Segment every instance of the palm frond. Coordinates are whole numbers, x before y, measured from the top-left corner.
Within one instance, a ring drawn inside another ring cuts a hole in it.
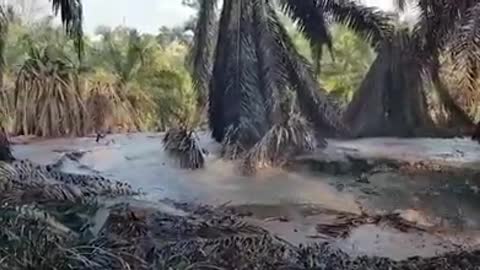
[[[144,54],[150,44],[143,42],[139,34],[136,30],[131,30],[129,33],[127,49],[125,60],[121,69],[121,83],[126,83],[130,81],[138,71],[140,67],[144,60]]]
[[[193,45],[191,52],[190,59],[193,71],[194,86],[197,92],[198,98],[198,102],[201,107],[205,106],[207,102],[209,84],[212,73],[212,69],[214,52],[214,46],[216,39],[217,27],[216,23],[217,19],[216,13],[217,9],[217,0],[200,0],[200,8],[198,12],[198,19],[195,30]]]
[[[5,161],[7,162],[15,160],[15,159],[12,154],[9,140],[8,139],[7,133],[4,128],[0,126],[0,161]]]
[[[0,75],[2,78],[0,78],[0,88],[4,87],[3,86],[3,75],[5,66],[5,54],[4,56],[6,45],[6,41],[10,22],[9,13],[9,7],[0,6]]]
[[[274,19],[275,23],[276,41],[282,49],[282,53],[284,61],[284,65],[288,72],[289,86],[296,92],[302,113],[308,120],[314,124],[313,126],[318,135],[322,137],[329,136],[343,136],[349,133],[348,129],[344,124],[339,113],[341,110],[329,101],[326,91],[320,88],[319,84],[315,79],[311,68],[306,59],[300,55],[284,27],[279,21],[274,9],[271,7],[268,12]]]
[[[480,58],[480,3],[469,9],[469,10],[467,15],[457,24],[457,28],[450,40],[449,45],[449,50],[454,66],[454,70],[460,74],[463,74],[461,82],[463,88],[473,91],[476,91],[476,89],[478,78]]]
[[[413,1],[411,0],[394,0],[394,5],[398,10],[403,11],[404,11],[409,3]]]
[[[233,0],[225,1],[220,23],[216,57],[210,89],[210,103],[209,118],[214,138],[220,142],[224,140],[225,133],[229,127],[237,130],[241,129],[242,136],[238,138],[246,146],[250,146],[256,143],[269,127],[268,117],[262,92],[258,70],[258,59],[256,55],[253,26],[251,18],[253,11],[252,1],[248,0],[233,1]]]
[[[391,23],[391,18],[382,11],[377,8],[367,7],[354,1],[349,0],[345,1],[341,0],[320,0],[317,8],[319,8],[331,16],[332,20],[338,23],[343,24],[349,28],[370,43],[374,48],[378,47],[380,43],[390,36],[393,30],[393,27]]]
[[[65,226],[50,214],[54,210],[44,211],[39,207],[30,205],[10,206],[2,203],[0,210],[0,236],[3,240],[0,244],[0,256],[3,267],[11,269],[36,269],[40,270],[59,269],[90,269],[94,270],[109,269],[142,269],[143,261],[131,254],[126,254],[125,249],[132,248],[133,244],[120,239],[100,237],[96,238],[91,241],[86,241],[84,237]],[[75,215],[79,213],[70,213],[61,210],[58,214],[64,217]],[[137,268],[132,268],[133,264]]]
[[[55,55],[49,47],[40,49],[31,44],[29,56],[17,74],[14,93],[15,96],[14,101],[16,109],[15,116],[15,125],[14,130],[15,134],[31,134],[43,136],[80,135],[84,135],[86,130],[87,116],[82,96],[78,87],[78,74],[75,67],[70,59],[61,52],[55,51],[59,55]]]
[[[80,60],[84,49],[83,32],[83,8],[81,0],[51,0],[53,10],[56,14],[60,13],[60,17],[66,31],[66,33],[74,39],[75,46]]]
[[[416,26],[414,31],[422,45],[422,51],[424,58],[428,57],[434,60],[426,61],[427,63],[433,61],[433,65],[438,64],[434,61],[438,58],[440,53],[446,48],[449,39],[456,29],[455,29],[458,24],[458,21],[468,20],[468,11],[479,2],[475,0],[463,0],[459,1],[449,0],[436,1],[432,0],[418,0],[418,5],[420,12],[420,18]]]
[[[318,145],[313,131],[306,120],[301,114],[292,110],[287,113],[287,118],[285,122],[275,125],[265,134],[263,138],[252,147],[246,154],[242,162],[242,171],[246,174],[254,174],[258,168],[282,166],[285,163],[293,156],[312,152]],[[322,140],[321,145],[325,146],[326,142]]]
[[[319,5],[319,0],[306,0],[302,1],[292,0],[281,0],[281,4],[285,13],[296,23],[298,28],[310,42],[310,44],[314,58],[315,69],[315,74],[319,74],[320,70],[320,63],[322,56],[323,47],[326,45],[332,55],[333,47],[333,43],[323,7]]]
[[[185,128],[172,128],[166,132],[163,141],[165,151],[172,157],[178,161],[181,168],[188,169],[199,169],[204,167],[205,163],[204,152],[199,143],[198,137],[193,130],[188,130]]]
[[[44,166],[33,163],[27,160],[21,160],[10,162],[0,162],[0,180],[1,188],[0,193],[5,193],[4,196],[12,201],[21,201],[27,203],[42,202],[58,202],[79,203],[88,204],[100,197],[110,198],[126,196],[139,195],[129,184],[104,178],[100,176],[92,175],[85,175],[66,173],[50,166]]]
[[[280,104],[283,96],[287,94],[288,82],[288,73],[282,61],[282,49],[276,41],[277,32],[276,31],[275,18],[270,15],[268,11],[270,7],[269,1],[254,0],[253,18],[255,26],[255,33],[256,37],[255,42],[259,67],[259,74],[266,108],[269,114],[269,119],[271,123],[279,123],[283,121],[280,109]]]

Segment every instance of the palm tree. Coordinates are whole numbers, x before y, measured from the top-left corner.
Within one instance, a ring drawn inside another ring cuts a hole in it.
[[[453,61],[453,69],[463,75],[460,82],[460,86],[468,96],[472,93],[478,93],[478,84],[480,56],[480,45],[479,41],[480,31],[479,27],[480,9],[480,3],[477,1],[459,1],[459,3],[450,2],[450,5],[463,11],[462,16],[457,19],[458,23],[456,23],[453,32],[454,33],[448,41],[450,55]],[[472,138],[480,142],[480,121],[473,132]]]
[[[270,0],[244,0],[238,1],[224,0],[219,21],[217,18],[216,1],[200,1],[200,5],[193,52],[193,68],[198,92],[209,97],[209,122],[215,139],[228,145],[233,151],[245,152],[251,149],[260,149],[259,141],[266,145],[279,145],[274,143],[266,142],[262,138],[267,135],[273,140],[285,142],[280,134],[288,135],[288,142],[292,144],[300,143],[299,135],[304,132],[294,133],[300,130],[304,131],[310,128],[295,128],[288,132],[274,132],[277,136],[270,136],[273,128],[286,127],[296,112],[309,120],[296,122],[312,125],[318,138],[348,134],[348,130],[343,124],[334,105],[330,102],[324,90],[319,86],[309,63],[298,52],[278,16],[279,8],[294,20],[300,31],[309,39],[315,59],[315,69],[320,70],[320,59],[323,47],[331,48],[332,42],[327,24],[332,21],[345,24],[375,46],[383,37],[384,32],[389,28],[388,17],[373,9],[364,7],[352,1],[288,0],[279,1],[279,5]],[[281,98],[289,95],[293,93],[294,98],[285,100]],[[286,109],[291,102],[296,109]],[[272,155],[265,158],[272,159]]]
[[[104,51],[99,55],[108,55],[107,59],[100,59],[108,63],[108,67],[112,69],[112,73],[117,77],[118,86],[123,91],[127,91],[127,84],[131,82],[136,77],[144,59],[145,54],[149,47],[149,41],[143,39],[137,31],[133,29],[119,28],[113,31],[108,28],[101,28],[96,32],[102,36],[103,40],[101,44],[105,47],[97,48],[95,49]]]
[[[130,85],[138,78],[139,71],[144,61],[145,54],[150,46],[149,40],[145,39],[135,30],[124,28],[120,28],[113,30],[106,28],[101,28],[96,32],[103,37],[103,42],[97,47],[93,48],[94,52],[98,52],[97,60],[101,62],[115,77],[115,82],[111,84],[103,82],[103,86],[98,86],[98,82],[94,82],[94,86],[90,89],[89,104],[105,104],[108,98],[111,109],[109,113],[101,109],[105,106],[96,106],[98,109],[91,111],[95,112],[92,116],[96,123],[97,127],[103,126],[108,127],[108,118],[114,120],[108,129],[111,130],[112,125],[120,125],[124,126],[128,129],[139,129],[142,125],[141,117],[136,117],[139,113],[139,109],[134,101],[138,98],[143,98],[145,95]],[[97,134],[100,131],[96,130]],[[102,89],[102,91],[97,90]]]
[[[476,1],[465,0],[459,1],[451,1],[445,0],[439,1],[421,0],[403,1],[399,0],[398,7],[405,8],[407,1],[419,7],[420,17],[413,30],[399,29],[385,35],[385,39],[378,51],[378,56],[345,114],[345,121],[351,126],[356,136],[377,136],[381,135],[410,136],[424,135],[426,130],[429,135],[439,135],[438,127],[434,125],[427,108],[424,87],[425,82],[431,82],[442,104],[450,114],[450,127],[457,124],[466,127],[472,126],[472,121],[464,111],[455,102],[440,75],[441,62],[440,57],[449,46],[449,40],[454,32],[459,21],[463,21]],[[467,49],[463,46],[460,51]]]
[[[44,47],[34,45],[30,41],[30,51],[27,59],[18,72],[15,87],[14,95],[15,113],[15,125],[14,130],[15,134],[46,136],[58,136],[69,135],[80,136],[85,134],[86,128],[86,111],[78,83],[78,69],[73,63],[71,59],[61,49],[48,45]]]
[[[0,113],[0,127],[5,128],[7,119],[11,110],[11,103],[8,95],[3,87],[4,81],[5,66],[6,64],[5,58],[6,42],[7,36],[9,29],[10,22],[12,18],[12,10],[10,7],[6,7],[0,6],[0,94],[0,100],[1,104]]]
[[[48,0],[51,2],[53,11],[56,15],[60,14],[60,17],[63,24],[66,32],[69,36],[73,38],[77,52],[80,59],[83,51],[83,8],[81,0]]]

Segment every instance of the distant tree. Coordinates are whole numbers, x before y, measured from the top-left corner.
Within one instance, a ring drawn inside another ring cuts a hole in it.
[[[144,39],[136,30],[122,27],[119,27],[113,30],[105,27],[102,27],[97,29],[96,33],[102,37],[102,42],[98,43],[96,47],[94,47],[94,52],[98,57],[97,59],[103,63],[117,78],[118,86],[126,91],[126,85],[135,79],[145,58],[145,54],[150,45],[149,41]]]
[[[163,46],[167,46],[173,42],[178,42],[182,43],[187,44],[191,41],[191,37],[185,28],[186,27],[174,27],[170,28],[170,27],[163,26],[159,29],[159,33],[156,38],[159,43]]]
[[[24,23],[29,24],[42,17],[49,14],[48,5],[49,5],[48,0],[6,0],[7,5],[11,6],[18,20],[20,20]]]

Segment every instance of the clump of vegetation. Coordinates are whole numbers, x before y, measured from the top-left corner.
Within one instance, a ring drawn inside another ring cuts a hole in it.
[[[103,134],[115,132],[133,131],[138,130],[141,125],[137,119],[137,112],[129,99],[121,96],[119,91],[115,88],[115,84],[98,81],[91,83],[92,82],[87,83],[87,94],[86,105],[89,115],[90,132],[94,132],[98,134]]]
[[[205,167],[205,154],[199,143],[199,140],[195,132],[184,127],[179,128],[173,128],[168,130],[164,136],[163,140],[164,146],[165,151],[171,156],[178,161],[181,168],[190,169],[199,169]]]
[[[78,54],[77,41],[72,42],[70,38],[75,37],[73,25],[69,25],[72,31],[65,34],[63,29],[55,25],[50,17],[30,21],[20,9],[14,8],[12,13],[4,17],[8,24],[0,23],[5,47],[1,47],[5,61],[3,68],[3,86],[0,92],[0,118],[8,132],[16,135],[27,134],[42,136],[75,136],[84,135],[103,128],[107,132],[115,132],[156,130],[163,131],[189,119],[196,117],[196,96],[193,90],[192,83],[184,62],[188,47],[184,38],[177,38],[182,32],[163,32],[158,35],[140,34],[134,29],[123,27],[114,28],[100,27],[97,33],[100,39],[92,39],[86,35],[82,37],[81,59]],[[33,116],[41,115],[44,110],[41,121],[33,122]],[[68,7],[67,2],[56,5],[59,12],[64,4]],[[76,15],[68,13],[61,13],[66,17]],[[61,119],[53,114],[62,113]],[[66,106],[72,108],[67,115]],[[77,124],[74,128],[71,123],[75,120]],[[77,9],[79,2],[71,8]],[[48,95],[49,103],[44,102]],[[58,99],[64,99],[61,105]]]
[[[108,91],[109,86],[103,86],[98,82],[90,91],[87,98],[86,103],[87,110],[89,114],[89,121],[91,130],[98,134],[103,134],[111,130],[113,126],[113,113],[115,104],[112,95],[112,91]]]
[[[309,122],[303,117],[301,113],[297,111],[295,96],[290,93],[284,97],[277,116],[280,121],[271,128],[263,137],[263,138],[247,151],[242,161],[242,168],[244,173],[254,173],[258,168],[267,167],[276,167],[284,165],[292,156],[309,153],[314,151],[316,147],[324,147],[326,143],[323,138],[319,138],[321,144],[317,144],[317,139],[314,131]]]
[[[14,130],[15,134],[34,135],[49,137],[66,136],[81,136],[86,134],[86,121],[87,117],[86,110],[78,85],[78,75],[77,70],[70,60],[61,52],[52,47],[38,48],[32,44],[30,50],[28,58],[18,72],[17,77],[14,94],[15,112],[15,125]]]

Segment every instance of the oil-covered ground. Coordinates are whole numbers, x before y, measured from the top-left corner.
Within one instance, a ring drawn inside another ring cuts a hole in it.
[[[229,206],[249,222],[260,225],[282,238],[294,244],[317,241],[328,241],[352,255],[375,255],[398,259],[414,256],[433,256],[450,251],[480,248],[480,181],[475,174],[450,174],[441,172],[412,174],[383,170],[369,174],[344,173],[336,175],[315,169],[311,164],[318,160],[342,155],[346,153],[366,158],[385,158],[403,161],[429,161],[467,170],[480,168],[480,145],[466,139],[401,139],[389,138],[348,141],[331,141],[327,150],[308,156],[300,157],[290,169],[264,169],[254,177],[242,176],[233,162],[225,161],[218,157],[218,145],[211,141],[208,136],[201,136],[201,144],[209,151],[206,168],[195,171],[181,170],[164,154],[162,143],[162,134],[130,134],[126,135],[110,135],[100,143],[96,143],[94,138],[70,138],[46,140],[15,138],[14,155],[19,158],[27,158],[42,164],[58,163],[64,171],[95,174],[126,181],[147,193],[145,199],[153,201],[168,199],[193,203]],[[351,229],[335,234],[337,224]],[[399,224],[398,219],[387,217],[394,212],[406,225]]]

